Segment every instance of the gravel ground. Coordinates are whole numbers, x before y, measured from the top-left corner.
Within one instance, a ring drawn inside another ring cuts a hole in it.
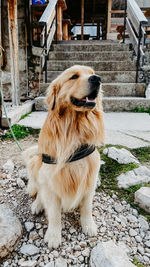
[[[112,198],[103,192],[96,193],[94,198],[93,207],[93,214],[98,227],[98,235],[95,237],[88,237],[87,235],[83,234],[79,223],[79,215],[78,210],[71,213],[62,214],[62,244],[60,248],[56,250],[49,250],[43,239],[44,234],[47,228],[47,221],[43,213],[35,217],[31,213],[30,207],[32,200],[26,193],[25,187],[26,181],[25,171],[20,152],[16,146],[12,141],[0,141],[0,167],[9,159],[12,159],[15,165],[15,168],[12,174],[9,174],[0,169],[1,178],[0,181],[0,203],[8,203],[14,212],[20,220],[24,229],[22,238],[15,250],[1,262],[0,266],[4,267],[9,266],[9,267],[24,266],[24,261],[31,261],[32,265],[30,266],[44,266],[48,263],[53,261],[60,257],[64,258],[70,266],[82,267],[89,266],[89,256],[92,248],[100,241],[116,240],[122,247],[126,246],[126,250],[130,259],[132,260],[136,257],[145,266],[150,266],[150,226],[147,222],[144,217],[138,214],[137,210],[131,208],[129,204],[125,201],[120,202],[120,201],[115,194]],[[28,147],[36,142],[36,138],[31,136],[20,141],[21,146],[24,148]],[[22,178],[23,183],[21,183],[18,178]]]

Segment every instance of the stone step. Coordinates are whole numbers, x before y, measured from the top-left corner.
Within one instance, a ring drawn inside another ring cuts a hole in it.
[[[140,107],[149,108],[150,106],[150,99],[148,99],[141,97],[104,97],[103,100],[103,107],[105,112],[109,112],[109,111],[113,112],[128,111],[133,111],[136,107]]]
[[[61,60],[48,60],[47,65],[48,72],[49,71],[62,71],[74,65],[83,65],[92,67],[95,71],[126,71],[124,70],[132,71],[136,69],[136,63],[129,60],[127,61],[118,61],[120,62],[113,60],[115,61],[79,61]]]
[[[69,43],[68,40],[65,44],[65,42],[62,42],[57,44],[53,44],[51,50],[56,51],[67,51],[65,52],[74,51],[110,51],[129,51],[129,46],[128,44],[124,44],[114,43],[100,42],[102,41],[96,42],[77,42],[73,42]]]
[[[135,97],[144,97],[145,95],[145,84],[143,83],[104,83],[102,87],[104,97],[118,96],[122,96],[126,97],[130,96]]]
[[[103,107],[105,112],[111,111],[112,112],[128,111],[132,111],[137,107],[142,107],[149,108],[150,104],[150,99],[148,99],[140,97],[104,97],[103,100]],[[45,97],[43,96],[44,97],[39,97],[35,98],[35,110],[38,111],[47,111],[48,109],[48,107],[46,103],[45,102]]]
[[[102,83],[118,83],[116,82],[123,83],[133,83],[135,82],[136,72],[134,71],[96,71],[96,74],[100,76],[102,81]],[[56,77],[62,73],[62,71],[48,71],[48,83],[52,82]]]
[[[103,83],[102,87],[103,93],[103,95],[107,97],[110,96],[133,96],[144,97],[145,95],[145,84],[143,83],[108,83]],[[45,94],[47,88],[49,84],[47,83],[41,83],[40,86],[40,93]]]
[[[67,52],[65,52],[53,51],[49,53],[49,60],[67,60],[65,59],[74,60],[89,60],[98,61],[98,60],[102,61],[106,60],[107,61],[114,60],[115,58],[115,61],[123,61],[129,59],[131,59],[133,53],[128,51],[118,51],[117,53],[114,51],[109,52],[104,51],[102,52],[96,51],[87,52],[83,51]]]

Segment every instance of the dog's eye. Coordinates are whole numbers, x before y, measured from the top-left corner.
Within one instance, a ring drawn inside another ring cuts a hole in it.
[[[74,75],[69,79],[76,79],[80,76],[76,74]]]

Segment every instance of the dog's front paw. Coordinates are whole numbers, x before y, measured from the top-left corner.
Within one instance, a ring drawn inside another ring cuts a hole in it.
[[[57,233],[60,231],[55,229],[55,231],[54,231],[47,229],[44,239],[45,243],[48,243],[48,247],[51,248],[55,248],[55,249],[59,247],[60,244],[61,246],[61,233]]]
[[[82,229],[84,233],[90,236],[96,236],[97,234],[97,226],[94,221],[93,219],[89,222],[88,220],[88,222],[85,220],[81,221]]]
[[[38,215],[41,211],[42,213],[43,208],[42,203],[37,199],[35,199],[31,206],[31,211],[33,215],[35,214]]]

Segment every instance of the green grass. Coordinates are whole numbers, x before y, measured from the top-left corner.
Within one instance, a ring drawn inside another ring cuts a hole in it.
[[[116,177],[121,174],[132,170],[138,167],[138,165],[133,163],[127,164],[120,164],[116,161],[110,158],[103,154],[103,151],[104,147],[98,148],[101,155],[101,159],[105,161],[105,164],[101,166],[100,172],[101,180],[101,185],[98,190],[99,191],[103,190],[104,191],[111,196],[115,194],[122,200],[126,200],[132,207],[137,209],[139,213],[145,216],[150,223],[150,214],[138,207],[134,202],[134,193],[142,186],[147,186],[149,185],[144,183],[142,184],[136,185],[126,189],[120,188],[118,188],[117,181]],[[147,162],[148,159],[150,155],[149,153],[150,151],[150,147],[144,148],[146,147],[138,149],[130,150],[142,163]],[[118,147],[121,148],[121,146]],[[107,146],[108,147],[111,145]]]
[[[20,120],[21,120],[29,116],[32,112],[30,112],[26,113],[26,114],[21,116]]]
[[[142,113],[148,113],[150,116],[150,106],[149,108],[141,107],[137,107],[133,109],[133,112]]]
[[[38,129],[39,130],[35,129],[37,130],[27,127],[26,127],[19,125],[14,125],[13,124],[12,129],[17,140],[23,138],[24,138],[29,135],[37,134],[41,131]],[[10,131],[9,131],[5,133],[6,134],[1,137],[2,140],[6,139],[10,139],[13,138],[13,137]]]
[[[135,155],[134,156],[138,158],[141,163],[148,162],[150,162],[150,147],[143,147],[141,148],[133,149],[132,148],[131,153]]]
[[[138,262],[140,261],[136,258],[133,259],[133,264],[134,264],[138,267],[144,267],[145,265]]]

